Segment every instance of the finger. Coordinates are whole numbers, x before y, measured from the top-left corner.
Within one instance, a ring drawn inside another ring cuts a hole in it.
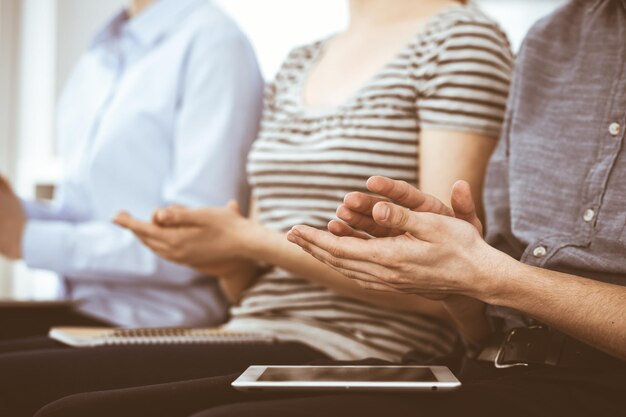
[[[360,192],[352,192],[347,194],[344,198],[344,205],[350,210],[370,216],[373,208],[376,203],[383,201],[388,201],[385,199],[380,197],[367,194]]]
[[[162,226],[170,226],[197,225],[199,220],[198,215],[198,211],[179,206],[172,206],[165,208],[156,210],[153,217],[156,221],[156,223]]]
[[[353,228],[364,231],[373,236],[380,237],[386,237],[391,235],[394,233],[390,229],[377,224],[371,216],[371,212],[367,215],[362,214],[351,210],[345,205],[340,205],[336,212],[337,217],[345,222]],[[379,200],[383,202],[388,200]]]
[[[476,208],[472,194],[470,185],[465,181],[457,181],[453,186],[452,190],[451,201],[452,207],[456,218],[466,221],[475,226],[482,236],[483,231],[483,227],[476,211]]]
[[[122,227],[130,230],[137,235],[154,238],[160,235],[158,227],[150,223],[141,221],[134,218],[127,212],[121,212],[114,218],[113,222],[118,225]]]
[[[338,237],[330,233],[321,231],[311,227],[299,225],[292,228],[288,234],[288,239],[290,236],[301,238],[307,242],[324,250],[336,258],[352,259],[363,260],[372,259],[372,245],[367,245],[370,241],[352,237]]]
[[[324,250],[309,243],[300,238],[292,236],[290,240],[294,243],[298,244],[303,250],[320,261],[348,278],[358,282],[359,286],[365,289],[387,292],[397,293],[405,291],[393,287],[380,278],[388,273],[388,270],[384,267],[375,263],[364,261],[337,259]]]
[[[153,213],[151,221],[156,224],[162,225],[163,226],[165,224],[160,224],[160,220],[159,217],[162,213],[160,212],[164,209],[155,209]],[[166,207],[166,209],[174,208],[177,209],[181,208],[185,208],[185,206],[177,204],[172,204]]]
[[[335,257],[330,253],[319,247],[314,245],[298,236],[292,233],[288,239],[302,248],[303,250],[322,262],[345,275],[352,278],[364,280],[368,282],[382,282],[377,276],[382,276],[388,272],[383,266],[367,261],[339,258]]]
[[[369,239],[372,237],[366,233],[353,229],[352,227],[342,222],[335,220],[331,220],[328,224],[328,229],[333,235],[341,237],[353,237],[363,239]]]
[[[168,244],[161,240],[142,235],[136,234],[137,238],[147,247],[151,250],[156,253],[160,256],[167,259],[171,259],[170,248]]]
[[[415,212],[393,203],[378,203],[374,208],[373,213],[373,217],[375,221],[383,226],[400,230],[407,232],[421,240],[430,242],[435,241],[440,224],[439,215],[431,213],[425,213]]]
[[[355,279],[358,283],[361,288],[374,291],[390,293],[396,293],[407,294],[399,290],[384,283],[378,282],[368,282],[361,280],[357,280]]]
[[[241,214],[241,209],[239,204],[238,201],[234,200],[230,200],[227,204],[227,208],[228,208],[234,211],[238,214]]]
[[[373,176],[367,182],[367,186],[369,190],[391,200],[397,204],[415,211],[428,212],[449,216],[455,215],[450,208],[434,196],[425,193],[404,181],[393,180],[387,177]]]

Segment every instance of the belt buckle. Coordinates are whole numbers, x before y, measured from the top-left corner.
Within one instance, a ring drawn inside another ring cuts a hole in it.
[[[512,338],[516,333],[518,329],[511,329],[508,333],[506,338],[502,342],[499,347],[496,355],[494,361],[494,366],[499,369],[505,369],[514,367],[525,366],[529,366],[529,364],[525,362],[521,362],[506,364],[502,362],[504,354],[504,349],[506,345],[510,342]],[[534,327],[542,327],[540,326],[531,326]]]

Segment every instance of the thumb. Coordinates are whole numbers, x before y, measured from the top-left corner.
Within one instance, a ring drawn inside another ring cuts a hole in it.
[[[227,204],[227,208],[234,211],[238,214],[241,215],[241,211],[240,204],[235,200],[230,200]]]
[[[0,175],[0,190],[3,190],[8,192],[13,193],[12,187],[7,177],[1,174]]]
[[[152,223],[163,226],[166,226],[166,224],[162,222],[163,221],[161,220],[166,221],[168,214],[164,212],[169,208],[184,208],[184,206],[176,204],[172,204],[165,209],[155,209],[152,216]]]
[[[451,199],[451,204],[456,218],[463,220],[473,225],[479,232],[482,236],[483,227],[476,211],[475,203],[471,191],[470,185],[465,181],[458,181],[453,185]]]
[[[430,241],[432,236],[436,229],[434,225],[436,216],[435,214],[429,213],[414,212],[404,207],[388,202],[379,202],[373,207],[372,216],[379,225],[394,229],[398,229],[411,234],[420,239]]]
[[[162,226],[174,226],[193,225],[197,223],[197,218],[193,215],[193,211],[181,206],[173,206],[156,210],[153,217],[154,222]]]

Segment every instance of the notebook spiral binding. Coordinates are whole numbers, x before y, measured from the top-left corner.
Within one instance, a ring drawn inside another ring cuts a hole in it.
[[[227,344],[235,343],[239,344],[252,343],[272,343],[276,341],[273,337],[254,333],[232,332],[216,329],[156,328],[139,328],[135,329],[115,329],[102,338],[105,345],[166,344],[198,344],[207,343],[218,344],[222,343]]]

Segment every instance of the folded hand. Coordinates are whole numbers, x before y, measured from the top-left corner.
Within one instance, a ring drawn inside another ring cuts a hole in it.
[[[176,206],[156,210],[152,222],[145,222],[134,218],[128,213],[122,212],[114,219],[115,223],[130,230],[147,246],[160,256],[171,261],[192,266],[207,272],[212,270],[217,273],[226,268],[230,270],[233,265],[228,261],[236,261],[239,257],[239,248],[249,220],[241,215],[237,203],[232,202],[225,208],[210,208],[192,209]]]

